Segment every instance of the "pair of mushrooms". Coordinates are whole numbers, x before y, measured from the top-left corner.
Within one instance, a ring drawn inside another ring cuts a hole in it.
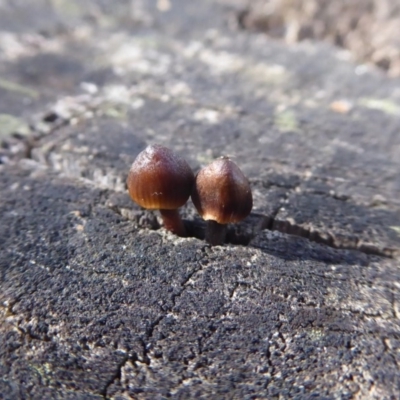
[[[198,212],[207,223],[206,234],[206,241],[212,245],[224,244],[226,232],[226,224],[238,222],[248,216],[252,208],[252,195],[249,182],[237,165],[227,157],[222,157],[200,170],[195,177],[187,162],[167,148],[159,145],[150,145],[137,156],[130,169],[127,181],[128,190],[132,200],[147,209],[158,209],[161,214],[165,228],[179,236],[183,237],[187,235],[185,227],[179,215],[178,208],[184,205],[190,196]]]

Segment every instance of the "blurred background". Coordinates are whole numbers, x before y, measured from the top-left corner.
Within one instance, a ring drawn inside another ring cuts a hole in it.
[[[387,71],[390,76],[400,76],[400,0],[238,0],[222,0],[223,2],[242,8],[238,15],[238,25],[244,29],[264,32],[271,37],[284,40],[288,43],[292,43],[308,39],[328,41],[335,45],[349,50],[357,62],[370,62]]]
[[[323,40],[348,50],[358,63],[372,63],[384,70],[391,76],[400,76],[400,0],[201,0],[208,3],[213,2],[227,6],[231,10],[230,19],[238,28],[265,33],[269,36],[290,43],[306,40]],[[118,21],[123,27],[150,26],[154,25],[154,13],[149,11],[156,8],[161,12],[169,11],[172,7],[171,0],[117,0],[113,1],[99,0],[26,0],[0,0],[0,61],[1,51],[10,50],[10,38],[2,34],[10,29],[14,31],[17,24],[26,29],[27,27],[46,36],[46,20],[54,20],[55,15],[59,18],[61,31],[85,11],[85,23],[105,25],[112,24],[111,19],[107,20],[103,17],[113,13],[113,21]],[[54,9],[54,15],[49,15],[50,9]],[[39,12],[46,9],[45,13]],[[18,47],[13,52],[18,52]]]

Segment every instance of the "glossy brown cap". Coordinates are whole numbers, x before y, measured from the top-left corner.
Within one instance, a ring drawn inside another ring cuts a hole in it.
[[[194,181],[194,176],[192,170],[184,159],[176,155],[168,148],[158,145],[150,145],[137,156],[130,169],[127,181],[128,190],[132,200],[144,208],[149,209],[177,209],[186,203],[190,195]]]
[[[213,220],[221,224],[236,223],[248,216],[251,211],[253,202],[251,189],[247,179],[237,165],[228,158],[224,157],[213,162],[198,172],[192,192],[192,200],[200,215],[206,220]]]

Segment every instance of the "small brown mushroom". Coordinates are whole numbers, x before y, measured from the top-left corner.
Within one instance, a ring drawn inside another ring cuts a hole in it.
[[[226,224],[239,222],[249,215],[251,211],[253,202],[251,189],[248,180],[236,164],[227,157],[222,157],[199,171],[196,177],[191,197],[194,204],[197,210],[203,219],[207,221],[206,236],[206,241],[212,245],[224,244],[226,233]]]
[[[194,181],[194,174],[185,160],[175,154],[168,148],[158,145],[150,145],[137,156],[130,169],[127,181],[128,191],[133,201],[137,203],[142,207],[148,209],[158,209],[161,214],[165,228],[179,236],[186,236],[186,230],[178,212],[178,208],[184,205],[187,201],[190,195]]]

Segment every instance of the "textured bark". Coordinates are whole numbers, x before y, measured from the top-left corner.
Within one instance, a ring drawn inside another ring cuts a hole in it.
[[[190,398],[221,399],[323,398],[328,399],[395,399],[400,391],[399,255],[400,243],[400,83],[372,70],[361,71],[323,43],[288,45],[230,26],[231,10],[215,2],[161,1],[114,1],[111,8],[101,1],[27,1],[22,4],[0,0],[0,138],[0,393],[4,399]],[[180,210],[190,237],[179,238],[162,228],[156,214],[138,208],[129,198],[125,186],[128,169],[137,154],[149,143],[165,144],[187,159],[194,171],[221,155],[229,155],[250,179],[255,207],[246,221],[228,228],[226,245],[211,247],[204,241],[204,225],[190,202]]]

